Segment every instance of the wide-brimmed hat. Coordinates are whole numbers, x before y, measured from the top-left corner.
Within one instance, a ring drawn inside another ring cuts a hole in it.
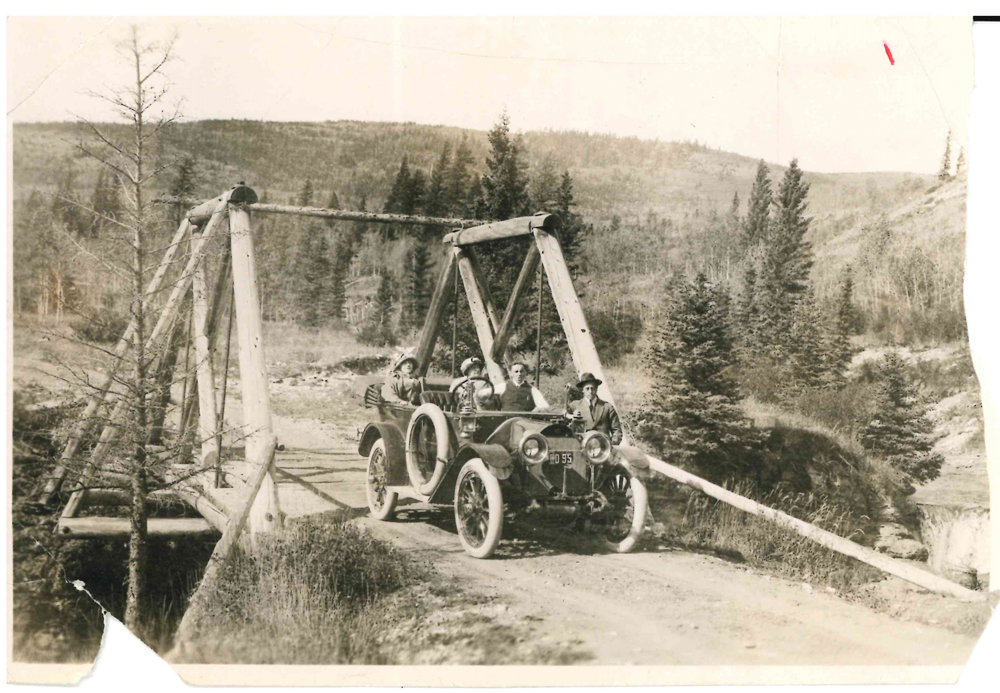
[[[469,369],[474,366],[477,365],[481,367],[483,366],[482,360],[477,357],[473,356],[468,358],[461,363],[460,372],[464,375],[466,375]]]
[[[581,375],[577,385],[578,388],[582,389],[584,385],[590,383],[594,383],[599,387],[603,381],[595,377],[591,372],[585,372]]]
[[[398,371],[401,366],[408,361],[412,362],[415,367],[419,365],[419,361],[411,354],[401,354],[397,359],[392,368],[392,372]]]

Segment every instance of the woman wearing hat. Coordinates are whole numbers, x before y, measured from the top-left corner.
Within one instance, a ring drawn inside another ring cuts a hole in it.
[[[408,354],[403,354],[397,360],[393,367],[388,382],[392,396],[398,401],[417,405],[419,396],[423,389],[422,380],[410,377],[418,362],[416,358]]]
[[[597,430],[606,434],[611,440],[612,444],[619,444],[622,439],[622,428],[619,417],[613,405],[599,398],[596,391],[603,382],[591,373],[584,372],[576,386],[583,392],[583,398],[570,403],[569,411],[578,413],[584,418],[586,431]]]
[[[476,386],[471,383],[473,379],[482,377],[483,369],[483,361],[477,357],[473,356],[462,362],[460,369],[462,375],[453,380],[448,391],[456,393],[458,408],[460,410],[470,407],[476,395]],[[491,409],[495,408],[493,400],[496,399],[492,396],[488,399],[476,402],[480,409]]]

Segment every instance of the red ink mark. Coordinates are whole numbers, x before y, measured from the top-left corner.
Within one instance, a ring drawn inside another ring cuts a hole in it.
[[[886,42],[882,42],[891,65],[894,65],[894,59],[893,57],[890,49]]]

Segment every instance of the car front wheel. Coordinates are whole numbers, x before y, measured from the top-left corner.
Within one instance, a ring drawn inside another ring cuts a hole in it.
[[[455,492],[455,519],[459,537],[465,551],[474,558],[487,558],[492,555],[501,539],[503,524],[503,504],[502,493],[499,482],[479,458],[474,458],[465,463],[460,472]]]
[[[647,491],[643,483],[626,468],[615,466],[601,485],[600,490],[609,503],[605,523],[604,536],[605,544],[610,550],[620,553],[628,553],[635,548],[643,532],[648,503]]]
[[[388,490],[387,478],[388,464],[384,440],[378,439],[371,448],[368,459],[366,486],[366,494],[369,508],[372,516],[379,520],[387,520],[392,518],[398,498],[398,493]]]

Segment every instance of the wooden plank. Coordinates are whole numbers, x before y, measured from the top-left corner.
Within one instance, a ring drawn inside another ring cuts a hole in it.
[[[224,533],[228,527],[229,519],[224,509],[200,488],[196,485],[182,482],[177,487],[177,496],[198,512],[220,533]]]
[[[440,275],[431,300],[418,345],[414,355],[418,361],[415,377],[425,377],[445,312],[450,304],[451,293],[454,289],[454,273],[457,249],[449,252],[447,261]]]
[[[492,333],[496,334],[500,326],[501,319],[497,312],[486,277],[482,271],[474,247],[470,246],[463,249],[470,262],[492,327]],[[509,370],[511,358],[505,346],[499,357],[493,356],[492,358],[502,365],[505,371]]]
[[[534,229],[543,229],[551,231],[557,227],[558,219],[554,214],[538,213],[532,216],[520,217],[486,224],[453,232],[445,236],[443,240],[456,246],[462,246],[496,240],[530,235]]]
[[[590,372],[603,382],[598,389],[599,397],[614,405],[614,399],[604,374],[601,363],[564,258],[559,241],[557,237],[539,228],[534,233],[541,259],[568,344],[577,373]],[[631,445],[629,434],[624,431],[622,444]]]
[[[274,440],[265,355],[254,249],[249,213],[241,206],[231,205],[229,213],[230,222],[232,269],[234,282],[238,354],[243,411],[243,423],[246,440],[246,454],[249,459],[264,459]],[[262,481],[262,493],[258,494],[250,516],[251,534],[281,529],[282,523],[277,487],[270,470]]]
[[[175,636],[175,645],[167,656],[169,662],[181,653],[201,615],[219,577],[219,572],[227,559],[232,549],[247,523],[258,493],[273,467],[277,441],[272,439],[267,455],[260,460],[253,478],[245,489],[239,507],[239,511],[230,520],[225,532],[213,551],[197,589],[192,596]]]
[[[156,324],[146,340],[146,352],[152,350],[163,331],[172,320],[183,295],[191,285],[195,271],[202,261],[208,241],[221,221],[225,212],[225,205],[220,202],[220,209],[211,219],[200,236],[193,244],[189,261],[176,283]],[[126,398],[119,398],[109,420],[100,437],[81,476],[81,486],[86,486],[93,474],[95,460],[103,459],[117,434],[119,424],[126,411],[128,403]],[[75,517],[86,489],[72,493],[62,513],[61,517]]]
[[[201,224],[208,220],[218,209],[220,204],[224,205],[229,203],[238,204],[257,203],[258,197],[253,189],[241,183],[233,187],[222,195],[216,198],[199,203],[187,213],[187,218],[193,223]]]
[[[131,504],[131,492],[124,489],[101,489],[96,488],[88,490],[82,507],[109,506],[125,506]],[[177,503],[182,502],[181,496],[172,490],[165,489],[152,492],[146,497],[149,503]]]
[[[482,297],[474,268],[466,253],[460,248],[456,248],[459,268],[468,300],[472,317],[477,333],[481,348],[485,357],[485,366],[491,381],[496,387],[505,381],[506,375],[503,369],[492,357],[492,348],[494,335],[492,326]]]
[[[536,245],[532,243],[517,279],[503,317],[497,329],[492,350],[492,358],[497,359],[506,350],[513,331],[521,301],[530,290],[535,277],[540,260],[540,254]]]
[[[81,441],[88,431],[98,409],[107,396],[111,387],[126,350],[131,342],[136,323],[133,317],[116,347],[104,381],[99,389],[91,395],[84,411],[67,440],[60,458],[60,463],[53,471],[53,476],[47,481],[40,499],[41,503],[47,505],[60,487],[68,471],[67,465],[76,455]],[[148,305],[150,300],[158,291],[165,275],[172,263],[184,238],[192,225],[185,219],[180,224],[164,254],[146,290],[144,301],[144,310]]]
[[[903,561],[892,558],[781,512],[734,493],[656,458],[648,457],[652,469],[657,472],[750,514],[757,515],[797,533],[831,550],[851,557],[931,591],[955,597],[963,601],[985,601],[986,593],[974,591],[923,570]]]
[[[82,518],[60,518],[57,529],[58,535],[67,538],[93,538],[117,536],[128,536],[131,530],[129,518],[84,517]],[[158,536],[201,535],[218,532],[205,518],[149,518],[147,522],[147,536]]]
[[[194,331],[195,355],[196,359],[195,370],[197,377],[199,413],[199,429],[197,439],[200,443],[201,452],[199,461],[202,468],[214,467],[218,461],[219,453],[216,436],[218,428],[216,405],[215,380],[209,331],[209,301],[206,263],[202,262],[196,270],[193,281]]]

